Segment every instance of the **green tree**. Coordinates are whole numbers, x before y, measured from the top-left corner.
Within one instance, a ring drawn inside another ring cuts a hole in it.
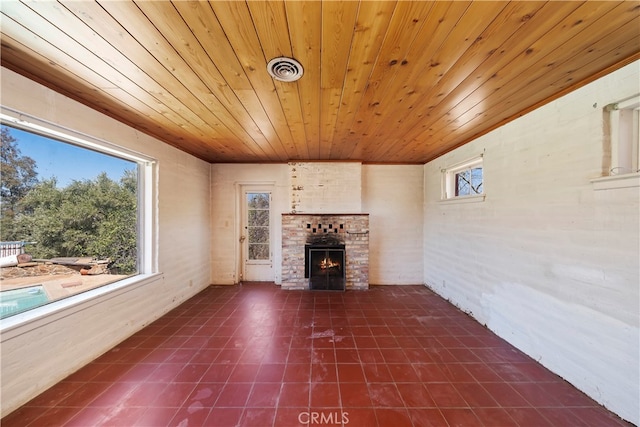
[[[0,151],[0,219],[0,240],[25,240],[14,227],[14,218],[19,212],[19,202],[38,182],[36,168],[36,163],[31,157],[23,156],[17,145],[17,140],[11,135],[10,128],[2,126],[0,133],[1,146]]]
[[[94,180],[73,181],[70,185],[61,189],[57,188],[55,180],[45,180],[32,189],[21,201],[21,214],[16,217],[16,227],[30,240],[37,242],[31,250],[32,255],[37,258],[92,256],[101,259],[110,258],[113,262],[113,268],[117,273],[130,274],[136,272],[137,248],[137,202],[135,172],[124,176],[119,184],[103,173]]]

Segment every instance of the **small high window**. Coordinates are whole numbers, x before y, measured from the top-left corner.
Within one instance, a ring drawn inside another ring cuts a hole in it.
[[[483,158],[480,156],[478,157],[443,170],[443,199],[449,199],[473,196],[480,196],[484,194],[483,165]]]
[[[640,95],[637,95],[616,103],[610,104],[605,107],[605,137],[610,137],[610,162],[609,175],[621,175],[640,172]]]

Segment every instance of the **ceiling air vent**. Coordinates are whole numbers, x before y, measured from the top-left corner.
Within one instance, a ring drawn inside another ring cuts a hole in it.
[[[303,68],[301,64],[294,59],[285,57],[278,57],[271,60],[267,65],[267,69],[269,73],[274,79],[285,82],[294,82],[301,78],[303,74]]]

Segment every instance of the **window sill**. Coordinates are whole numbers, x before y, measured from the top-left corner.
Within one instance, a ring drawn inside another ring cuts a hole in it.
[[[617,175],[601,177],[592,179],[591,182],[593,185],[594,190],[606,190],[622,188],[627,188],[640,187],[640,172],[621,175]]]
[[[163,276],[160,272],[154,274],[138,275],[115,282],[44,305],[3,319],[0,323],[1,341],[3,342],[32,330],[93,306],[156,281]]]
[[[447,204],[470,203],[484,202],[486,195],[482,193],[482,195],[471,196],[467,196],[455,197],[447,199],[441,199],[438,203]]]

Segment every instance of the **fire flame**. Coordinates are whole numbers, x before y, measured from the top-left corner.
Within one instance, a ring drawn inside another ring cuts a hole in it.
[[[328,258],[324,258],[320,263],[320,268],[322,269],[326,269],[331,268],[338,267],[341,265],[340,264],[335,262],[332,260]]]

